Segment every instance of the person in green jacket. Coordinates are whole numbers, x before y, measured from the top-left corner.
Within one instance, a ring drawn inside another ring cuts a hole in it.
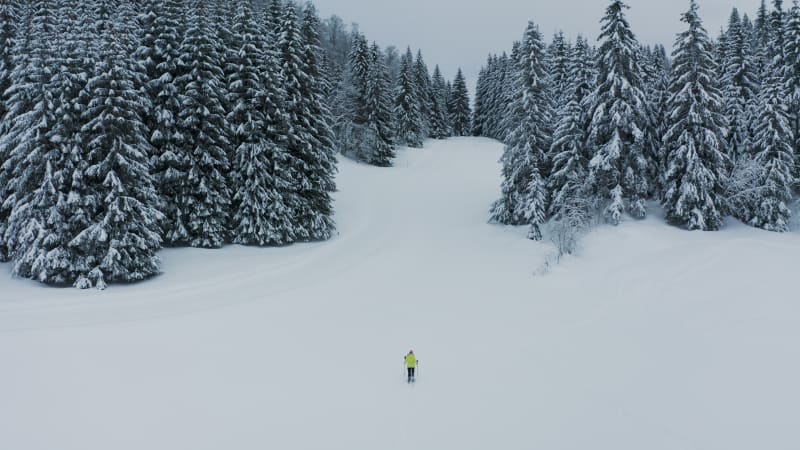
[[[408,352],[408,353],[405,357],[405,363],[407,368],[408,378],[409,383],[415,380],[415,370],[419,361],[416,358],[413,349]]]

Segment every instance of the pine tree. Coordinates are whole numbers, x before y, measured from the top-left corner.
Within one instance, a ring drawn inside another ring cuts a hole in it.
[[[461,70],[459,68],[457,74],[453,82],[451,97],[448,106],[453,133],[456,136],[466,136],[470,135],[472,116],[468,91],[466,85],[465,79]]]
[[[266,139],[265,130],[266,126],[263,107],[266,93],[261,74],[264,61],[264,45],[251,0],[236,0],[235,5],[235,17],[231,31],[231,49],[227,65],[228,95],[226,99],[230,108],[226,119],[231,128],[232,166],[230,179],[233,192],[233,202],[231,232],[234,243],[248,245],[268,245],[279,241],[269,219],[270,209],[275,193],[269,171],[269,156],[274,144]]]
[[[430,128],[431,137],[435,139],[445,139],[450,136],[451,132],[447,116],[447,105],[445,89],[446,89],[445,82],[438,65],[435,67],[431,83],[432,113]]]
[[[651,110],[653,123],[652,130],[656,154],[654,163],[650,167],[650,179],[655,181],[653,188],[657,188],[659,195],[666,191],[665,186],[666,181],[664,177],[667,171],[666,152],[663,138],[667,131],[668,123],[667,117],[669,113],[668,99],[670,95],[669,88],[671,72],[671,64],[663,45],[657,45],[651,56],[651,64],[655,72],[655,77],[653,81],[647,88],[646,94]]]
[[[723,71],[722,83],[724,87],[725,115],[728,121],[726,140],[728,144],[728,156],[734,161],[749,152],[751,137],[749,120],[758,95],[759,87],[759,82],[754,59],[751,53],[752,48],[747,33],[738,16],[738,12],[735,9],[730,18],[727,32],[728,38],[727,54],[724,59],[726,66]]]
[[[286,147],[291,158],[288,169],[294,180],[291,203],[296,221],[296,232],[299,240],[308,241],[326,240],[332,236],[335,228],[331,194],[335,189],[334,177],[336,168],[331,145],[318,139],[324,132],[320,127],[324,125],[325,118],[318,119],[313,117],[315,111],[320,111],[322,107],[321,98],[318,97],[320,80],[313,76],[318,67],[311,68],[304,59],[306,44],[298,26],[295,5],[288,2],[284,7],[281,23],[279,27],[278,49],[280,57],[281,75],[286,91],[285,103],[286,123]]]
[[[158,204],[157,193],[149,173],[147,130],[141,119],[147,105],[142,103],[136,88],[136,69],[124,44],[125,35],[113,28],[113,21],[106,23],[102,15],[98,19],[99,27],[106,27],[100,34],[101,50],[93,77],[88,81],[86,89],[91,100],[84,114],[85,125],[83,132],[91,137],[87,144],[86,160],[89,165],[86,171],[88,191],[93,193],[94,213],[87,227],[70,242],[73,251],[80,254],[84,262],[80,267],[72,268],[81,272],[74,285],[80,288],[96,287],[103,290],[108,282],[126,282],[137,281],[159,274],[159,260],[155,253],[161,246],[158,224],[163,214],[152,206]]]
[[[303,7],[300,31],[302,42],[306,76],[301,80],[307,107],[308,132],[310,136],[316,172],[312,177],[315,180],[317,191],[312,197],[315,209],[329,216],[333,214],[330,194],[336,190],[335,181],[335,174],[337,170],[333,130],[331,126],[332,120],[332,114],[325,101],[325,92],[327,88],[327,80],[324,72],[324,61],[320,38],[320,22],[314,5],[309,2]],[[328,233],[332,233],[332,223],[330,229],[320,230],[317,237],[323,240]]]
[[[648,107],[642,88],[638,45],[623,12],[629,7],[620,0],[612,0],[602,21],[601,44],[598,57],[598,84],[591,98],[588,145],[594,156],[590,162],[590,176],[595,197],[607,203],[604,214],[609,223],[618,224],[626,208],[634,217],[643,218],[646,214],[646,199],[650,190],[648,156],[652,151],[648,146],[650,139],[647,132],[650,122]]]
[[[584,107],[585,101],[593,89],[595,76],[592,64],[590,48],[587,41],[579,35],[571,52],[566,78],[570,80],[570,93],[567,103],[558,111],[549,158],[552,160],[552,171],[548,179],[548,188],[552,195],[548,213],[556,220],[563,218],[579,203],[584,204],[588,166],[590,156],[587,151],[585,130],[589,119]]]
[[[697,13],[698,7],[695,0],[691,0],[689,10],[682,15],[682,21],[688,24],[688,30],[678,35],[673,54],[674,63],[668,103],[668,129],[664,137],[667,150],[666,190],[663,201],[668,221],[684,226],[690,230],[717,230],[722,226],[724,205],[722,193],[728,167],[728,160],[723,152],[725,147],[724,132],[723,100],[715,76],[717,68],[712,56],[713,46]]]
[[[767,49],[771,38],[771,30],[769,9],[768,8],[765,0],[761,0],[760,7],[759,7],[754,25],[754,38],[756,49],[756,54],[760,54]]]
[[[745,211],[739,211],[737,215],[751,225],[770,231],[784,232],[788,231],[791,212],[789,205],[792,199],[792,190],[795,184],[794,169],[795,164],[793,147],[794,143],[786,100],[784,96],[784,79],[781,70],[784,65],[780,57],[775,57],[764,80],[758,100],[757,114],[754,121],[754,136],[752,148],[753,158],[761,172],[757,184],[758,195],[754,199],[753,204],[745,205]]]
[[[182,109],[183,93],[176,80],[182,75],[180,47],[186,30],[181,22],[186,6],[183,0],[168,0],[164,2],[153,0],[145,4],[142,20],[144,28],[140,32],[143,36],[134,57],[144,69],[144,92],[151,105],[151,109],[143,118],[150,131],[149,140],[153,153],[150,158],[155,182],[160,200],[160,207],[165,215],[163,233],[167,244],[180,244],[188,241],[187,221],[189,212],[178,198],[184,191],[183,185],[189,170],[188,144],[179,125],[179,116]]]
[[[227,134],[228,129],[223,102],[225,80],[222,68],[222,56],[217,53],[216,33],[211,25],[207,0],[195,0],[192,5],[185,38],[180,47],[179,76],[175,81],[181,97],[181,107],[178,117],[178,127],[182,135],[186,164],[186,171],[174,199],[177,211],[181,214],[177,222],[180,226],[166,235],[173,244],[188,244],[194,247],[219,248],[225,243],[227,236],[231,198],[227,177],[230,166],[226,150],[230,144]]]
[[[26,39],[22,36],[18,36],[18,32],[22,27],[21,15],[23,12],[19,4],[13,0],[0,2],[0,136],[5,135],[11,126],[12,118],[8,113],[10,106],[6,93],[12,85],[13,80],[12,75],[15,70],[15,51]],[[7,157],[7,146],[0,141],[0,262],[8,260],[4,236],[7,225],[7,218],[8,212],[3,205],[5,198],[9,195],[6,176],[3,167]]]
[[[50,44],[59,31],[54,1],[48,0],[38,0],[29,5],[29,20],[19,33],[22,39],[14,53],[14,68],[10,76],[11,86],[6,93],[8,110],[6,116],[10,126],[0,141],[0,153],[5,159],[0,176],[0,201],[0,229],[3,233],[0,254],[4,260],[11,258],[17,267],[23,259],[26,266],[12,269],[23,276],[27,275],[29,263],[34,258],[23,254],[32,246],[40,244],[41,236],[48,234],[46,221],[41,212],[56,202],[52,195],[45,200],[41,198],[44,192],[50,190],[46,180],[48,159],[55,156],[55,146],[48,135],[58,121],[56,114],[57,100],[52,88],[52,79],[57,70],[56,50]],[[37,199],[42,206],[35,210],[34,203]]]
[[[423,118],[419,100],[417,96],[419,91],[415,82],[414,66],[413,57],[409,48],[401,60],[401,68],[395,95],[395,105],[396,135],[399,143],[414,148],[422,147],[424,137]]]
[[[795,178],[800,180],[800,143],[800,3],[795,0],[788,16],[786,27],[784,52],[786,68],[784,75],[784,88],[787,98],[787,102],[789,106],[789,111],[790,129],[795,139],[794,147],[795,159]]]
[[[583,191],[588,169],[588,160],[585,145],[585,134],[582,126],[585,115],[582,109],[578,95],[573,94],[572,98],[559,112],[553,137],[553,141],[550,151],[552,156],[553,166],[552,173],[548,180],[548,188],[552,194],[549,210],[549,214],[556,219],[563,216],[574,199],[586,195]]]
[[[417,96],[420,107],[420,112],[422,116],[423,134],[424,138],[432,137],[430,127],[433,120],[433,104],[431,86],[431,80],[428,68],[423,58],[421,50],[418,50],[414,64],[414,83],[417,89]]]
[[[17,28],[20,24],[19,21],[20,5],[14,0],[0,2],[0,132],[5,128],[4,120],[7,112],[6,101],[3,94],[11,87],[11,73],[14,67],[13,54],[15,43],[17,39]],[[2,159],[0,159],[0,166],[2,163]]]
[[[377,166],[389,167],[395,156],[394,139],[392,127],[392,107],[389,84],[388,70],[385,65],[383,54],[377,44],[373,43],[370,52],[370,67],[367,85],[366,98],[366,107],[368,112],[366,124],[366,138],[364,144],[365,162]]]
[[[548,83],[551,99],[554,105],[560,106],[565,104],[570,95],[569,63],[571,51],[571,46],[565,37],[563,32],[559,31],[554,36],[548,52]]]
[[[479,73],[476,86],[472,130],[471,132],[473,136],[482,136],[486,135],[486,123],[488,120],[488,109],[490,82],[488,73],[494,66],[493,57],[490,56],[486,66],[481,69]]]
[[[504,180],[501,187],[502,197],[492,206],[491,217],[492,222],[514,225],[526,224],[530,226],[528,237],[534,240],[542,240],[541,227],[545,220],[547,193],[542,167],[546,162],[546,153],[549,149],[551,136],[549,136],[546,125],[549,121],[547,91],[545,80],[544,63],[545,46],[538,28],[534,23],[530,22],[526,30],[521,50],[521,58],[516,82],[518,91],[513,107],[515,121],[518,125],[509,137],[502,160]]]

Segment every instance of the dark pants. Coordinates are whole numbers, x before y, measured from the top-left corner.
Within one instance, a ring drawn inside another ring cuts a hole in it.
[[[409,367],[408,369],[407,367],[408,373],[408,378],[411,379],[415,377],[415,368],[411,367]]]

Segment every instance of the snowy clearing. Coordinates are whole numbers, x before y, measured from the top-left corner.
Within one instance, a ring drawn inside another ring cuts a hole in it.
[[[276,249],[229,247],[222,250],[169,250],[162,252],[164,275],[142,284],[110,287],[106,292],[46,288],[29,281],[10,279],[8,265],[0,266],[0,448],[12,450],[337,449],[347,450],[442,449],[774,450],[799,448],[800,388],[800,307],[796,294],[800,236],[772,234],[732,223],[719,233],[688,233],[666,226],[659,217],[602,228],[587,237],[581,257],[568,259],[544,278],[531,275],[553,245],[524,240],[526,230],[487,225],[487,208],[498,195],[500,143],[484,139],[465,138],[429,143],[424,150],[402,150],[395,168],[383,169],[341,161],[336,208],[340,236],[330,242]],[[406,385],[402,357],[410,347],[420,358],[418,383]]]

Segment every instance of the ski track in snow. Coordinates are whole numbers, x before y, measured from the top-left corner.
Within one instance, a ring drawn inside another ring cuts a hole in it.
[[[289,450],[459,449],[638,450],[795,450],[800,447],[800,345],[800,304],[795,296],[800,236],[771,234],[730,222],[724,232],[691,234],[665,225],[655,210],[649,220],[599,228],[587,237],[580,258],[569,258],[543,278],[532,275],[553,245],[525,240],[526,230],[486,224],[489,204],[498,196],[500,144],[486,139],[464,138],[428,143],[425,149],[401,151],[394,169],[373,168],[342,159],[336,201],[339,236],[328,242],[267,249],[230,246],[220,250],[172,249],[162,252],[164,275],[143,283],[111,287],[104,292],[49,288],[8,276],[9,265],[0,265],[0,439],[0,448],[12,450],[272,449]],[[402,357],[411,346],[421,358],[417,384],[406,385]]]

